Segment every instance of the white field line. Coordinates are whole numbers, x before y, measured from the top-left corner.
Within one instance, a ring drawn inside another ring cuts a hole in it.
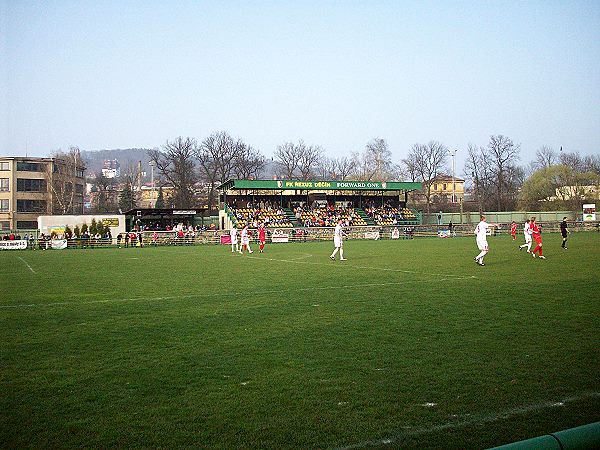
[[[498,412],[478,415],[464,415],[460,416],[455,420],[430,427],[415,427],[414,429],[404,426],[403,430],[387,437],[378,439],[365,441],[347,446],[338,448],[338,450],[351,450],[374,446],[378,446],[395,443],[400,443],[403,439],[420,436],[443,431],[470,427],[481,424],[490,423],[515,417],[537,412],[543,410],[562,407],[569,403],[574,403],[594,398],[600,398],[600,392],[582,392],[582,393],[565,398],[561,400],[538,403],[513,408]]]
[[[349,261],[343,262],[337,260],[333,262],[321,262],[301,261],[297,259],[284,259],[266,258],[259,256],[251,256],[245,255],[246,258],[269,261],[283,262],[301,264],[326,266],[329,267],[346,267],[354,269],[384,271],[401,273],[422,275],[426,276],[445,277],[445,280],[454,279],[475,279],[477,276],[470,276],[466,277],[458,275],[435,273],[430,273],[418,271],[413,271],[401,269],[390,268],[370,266],[360,266],[347,263]],[[339,265],[333,266],[332,263],[339,263]]]
[[[193,298],[231,297],[264,295],[288,293],[302,291],[302,292],[334,290],[364,288],[369,287],[400,286],[412,283],[425,283],[440,282],[459,279],[464,280],[472,279],[472,276],[460,278],[443,278],[432,280],[405,280],[392,282],[355,284],[328,286],[313,286],[283,290],[281,289],[253,291],[241,291],[210,293],[198,293],[182,295],[153,297],[138,297],[96,300],[80,301],[71,301],[47,303],[18,304],[10,305],[0,305],[0,309],[26,308],[92,304],[129,302],[140,301],[160,301],[181,300]]]
[[[37,274],[37,273],[22,257],[18,256],[16,257],[21,260],[29,269],[32,273]]]

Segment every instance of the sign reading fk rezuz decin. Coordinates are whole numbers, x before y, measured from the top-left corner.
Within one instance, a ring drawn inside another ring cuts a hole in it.
[[[363,190],[380,191],[408,191],[421,189],[421,183],[415,182],[403,182],[349,181],[327,181],[305,180],[232,180],[223,184],[220,188],[229,189],[279,190],[330,190],[341,191],[346,190],[359,191]]]

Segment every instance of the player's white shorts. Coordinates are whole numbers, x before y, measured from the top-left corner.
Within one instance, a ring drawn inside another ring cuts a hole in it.
[[[244,245],[248,245],[249,243],[249,238],[245,237],[243,237],[241,241],[241,244]]]
[[[532,235],[527,233],[524,233],[525,238],[525,242],[527,243],[531,243],[532,241]]]
[[[343,240],[339,237],[338,236],[334,236],[334,245],[336,248],[344,246],[343,245]]]
[[[486,239],[476,239],[477,245],[480,251],[486,250],[487,252],[488,248],[488,244]]]
[[[231,244],[237,245],[238,241],[237,236],[232,238],[231,239]]]

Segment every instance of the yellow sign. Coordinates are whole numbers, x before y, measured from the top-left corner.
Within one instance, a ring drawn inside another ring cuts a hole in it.
[[[110,227],[118,227],[119,225],[119,218],[103,218],[102,220],[102,224],[105,228],[107,226]]]

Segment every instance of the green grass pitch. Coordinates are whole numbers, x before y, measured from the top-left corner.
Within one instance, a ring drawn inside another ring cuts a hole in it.
[[[210,246],[50,251],[0,251],[0,448],[97,447],[316,449],[407,448],[482,448],[516,441],[600,420],[600,233],[572,233],[568,250],[561,250],[559,234],[544,235],[545,261],[531,258],[507,236],[491,237],[485,268],[472,261],[477,252],[474,238],[425,238],[406,241],[346,241],[344,262],[329,260],[332,242],[267,245],[265,254],[233,255],[229,246]]]

